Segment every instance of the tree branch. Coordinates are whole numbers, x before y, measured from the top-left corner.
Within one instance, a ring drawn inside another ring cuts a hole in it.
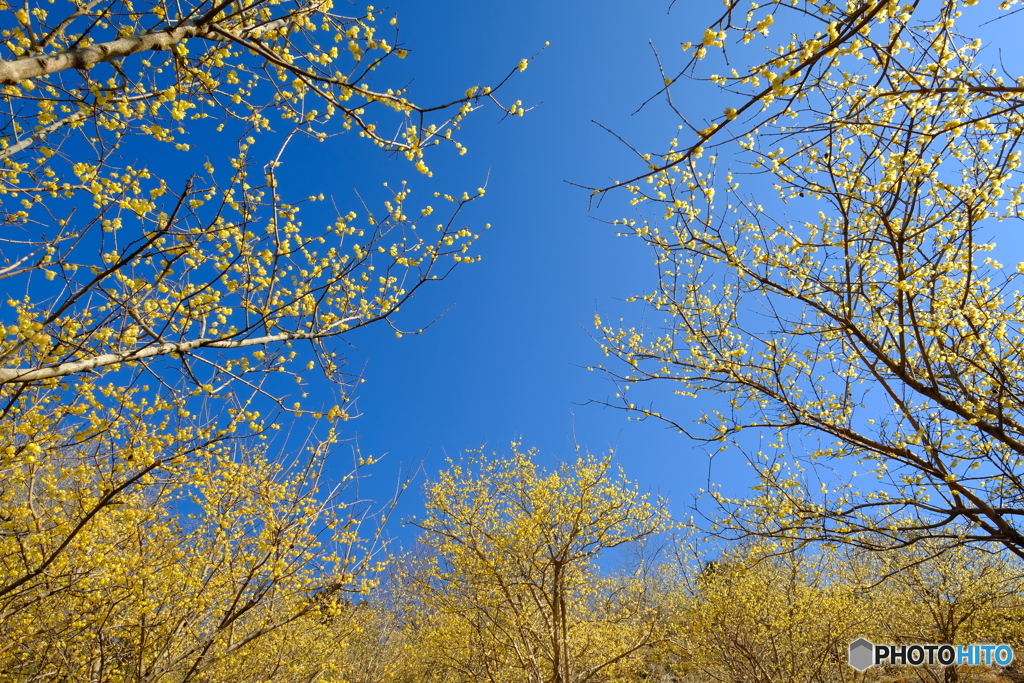
[[[210,23],[199,21],[184,22],[176,27],[49,54],[8,61],[0,61],[0,84],[7,85],[72,68],[85,70],[96,64],[122,58],[148,50],[168,50],[178,43],[194,37],[221,42],[251,38],[287,25],[291,17],[283,17],[246,29],[236,34]]]
[[[127,352],[100,354],[90,358],[62,363],[58,365],[38,368],[16,368],[0,369],[0,384],[33,382],[66,376],[109,366],[118,363],[135,362],[158,356],[172,354],[185,354],[199,348],[211,348],[230,349],[264,345],[287,341],[324,338],[342,333],[342,329],[326,328],[320,331],[306,332],[286,332],[239,340],[211,339],[199,339],[177,342],[171,342]],[[347,318],[334,323],[333,328],[358,318]]]

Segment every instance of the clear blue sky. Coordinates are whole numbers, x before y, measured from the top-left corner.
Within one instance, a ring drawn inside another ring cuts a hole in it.
[[[536,106],[524,117],[499,121],[496,108],[469,116],[461,135],[470,152],[461,157],[443,152],[430,161],[436,177],[428,183],[402,160],[387,161],[353,138],[325,145],[295,145],[285,162],[283,192],[330,177],[328,192],[338,201],[354,204],[353,187],[371,204],[382,183],[409,180],[415,197],[425,202],[434,190],[462,193],[488,182],[486,199],[473,205],[465,218],[475,228],[491,223],[478,245],[483,261],[463,268],[405,308],[397,322],[411,329],[447,311],[424,335],[398,338],[384,325],[350,336],[352,368],[362,367],[365,381],[358,390],[359,419],[349,423],[363,453],[387,456],[363,491],[388,493],[398,466],[422,462],[428,475],[443,466],[445,458],[482,444],[504,451],[513,438],[540,449],[549,462],[573,457],[573,442],[595,453],[614,448],[627,474],[642,486],[672,498],[675,513],[684,514],[693,494],[707,482],[707,457],[682,437],[652,423],[628,422],[624,413],[585,403],[615,394],[606,376],[583,369],[604,359],[590,335],[594,313],[621,311],[621,300],[654,284],[650,255],[638,241],[615,236],[613,228],[597,220],[629,215],[625,195],[616,196],[598,211],[588,211],[589,193],[566,183],[601,184],[639,169],[633,153],[592,122],[597,120],[640,147],[659,151],[675,133],[677,123],[658,106],[633,117],[632,112],[662,85],[649,41],[677,64],[681,56],[680,43],[698,34],[718,6],[682,1],[668,14],[668,2],[481,2],[448,0],[439,3],[399,2],[386,5],[398,15],[402,42],[412,52],[401,66],[414,76],[411,97],[425,103],[461,94],[470,85],[495,83],[520,61],[551,42],[542,55],[508,85],[503,97]],[[422,476],[401,507],[403,515],[416,511]],[[299,172],[296,166],[314,158],[324,160]]]
[[[427,105],[459,97],[469,86],[495,84],[523,58],[551,45],[501,93],[505,101],[521,100],[530,110],[525,117],[501,120],[495,108],[470,115],[460,135],[470,152],[463,157],[444,151],[428,159],[436,177],[428,181],[402,159],[388,159],[352,135],[321,144],[298,140],[289,147],[281,174],[283,195],[325,192],[344,210],[360,207],[355,190],[372,208],[388,196],[380,185],[410,180],[414,200],[428,203],[434,190],[456,194],[488,183],[486,200],[473,204],[463,217],[476,231],[491,223],[477,247],[483,262],[461,268],[448,280],[424,291],[395,319],[400,328],[414,329],[444,313],[423,335],[397,338],[387,326],[374,326],[348,337],[350,368],[365,378],[357,392],[360,417],[347,425],[364,455],[386,456],[362,485],[362,495],[389,497],[399,468],[421,464],[428,477],[463,450],[487,444],[488,450],[507,451],[511,439],[539,449],[548,463],[573,457],[573,443],[597,454],[614,448],[629,478],[669,498],[677,516],[685,516],[699,488],[708,486],[708,458],[701,446],[652,422],[628,422],[624,413],[586,402],[610,398],[616,389],[604,375],[583,369],[604,360],[591,334],[595,312],[627,315],[630,324],[642,325],[641,310],[621,300],[655,286],[651,256],[636,239],[617,237],[605,220],[631,215],[626,194],[611,194],[599,209],[589,210],[589,193],[564,181],[599,186],[644,170],[629,150],[595,123],[600,122],[643,151],[663,151],[679,124],[660,101],[635,116],[633,111],[662,86],[652,45],[672,68],[681,65],[680,43],[698,38],[722,6],[716,2],[678,0],[670,13],[667,0],[644,0],[628,4],[609,0],[500,2],[459,0],[427,3],[404,0],[387,5],[385,17],[398,14],[402,45],[411,51],[394,76],[401,86],[411,78],[411,99]],[[676,105],[695,118],[717,115],[732,102],[711,88],[691,85],[675,90]],[[730,493],[741,496],[751,482],[748,468],[739,454],[717,458],[710,475]],[[661,393],[657,408],[682,424],[698,417],[697,402]],[[417,513],[422,475],[399,508],[399,517]]]
[[[385,325],[376,325],[347,337],[349,369],[364,378],[356,393],[360,417],[345,426],[365,456],[385,457],[361,486],[360,494],[387,499],[400,469],[420,465],[428,477],[467,448],[507,451],[511,440],[539,449],[548,463],[574,457],[574,444],[597,454],[614,449],[627,474],[642,487],[667,496],[677,516],[685,516],[696,492],[708,484],[709,460],[702,447],[656,423],[628,422],[624,413],[587,402],[609,399],[616,390],[607,377],[584,368],[605,361],[592,334],[594,313],[626,316],[630,324],[643,326],[642,310],[621,301],[656,286],[652,257],[637,239],[618,237],[606,220],[632,216],[626,193],[613,193],[592,211],[588,192],[565,181],[594,186],[635,176],[644,169],[632,152],[595,122],[611,129],[642,151],[664,151],[679,122],[660,101],[636,115],[634,110],[663,86],[653,51],[655,47],[673,75],[682,63],[681,42],[697,41],[722,7],[716,0],[678,0],[669,13],[670,0],[581,0],[496,2],[492,0],[397,1],[383,7],[382,34],[390,39],[385,20],[396,14],[409,58],[384,69],[374,84],[382,88],[408,86],[411,99],[424,106],[455,100],[473,85],[495,85],[522,60],[551,45],[499,94],[504,101],[522,100],[529,113],[501,121],[496,107],[471,114],[458,136],[470,151],[463,157],[444,149],[428,158],[436,177],[425,179],[403,158],[392,159],[352,134],[319,143],[296,137],[282,159],[280,195],[286,200],[323,192],[344,212],[378,206],[389,194],[381,185],[411,181],[413,202],[431,203],[433,191],[461,194],[487,184],[487,197],[469,207],[462,218],[477,231],[492,223],[476,247],[484,260],[458,269],[448,280],[423,290],[394,321],[405,330],[415,329],[440,316],[422,335],[399,338]],[[143,140],[123,151],[124,163],[151,163],[176,188],[196,169],[197,152],[168,153],[167,145]],[[676,105],[698,124],[734,103],[711,87],[689,83],[674,90]],[[731,494],[742,495],[751,479],[741,454],[717,459],[710,475]],[[209,138],[209,130],[197,125],[188,132],[218,168],[237,150],[233,137]],[[682,424],[700,416],[698,401],[672,396],[660,391],[657,408]],[[301,219],[312,229],[334,221],[329,202],[304,208]],[[260,165],[275,153],[281,137],[270,134],[255,144],[251,157]],[[1000,47],[1013,48],[1013,41],[999,39],[1012,29],[1012,19],[986,29]],[[400,516],[417,512],[422,475],[401,505]],[[338,5],[338,13],[361,14],[364,3]],[[999,56],[1012,67],[1017,56],[1004,49]],[[347,470],[342,451],[337,473]]]

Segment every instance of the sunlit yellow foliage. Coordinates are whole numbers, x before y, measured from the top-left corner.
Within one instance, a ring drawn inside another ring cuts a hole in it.
[[[323,616],[323,605],[360,591],[359,577],[372,577],[372,559],[360,549],[359,510],[351,510],[322,486],[323,453],[305,453],[294,462],[269,462],[259,451],[235,452],[235,446],[206,447],[187,465],[153,470],[151,486],[124,487],[103,505],[112,482],[89,479],[104,471],[95,461],[109,457],[88,444],[48,456],[44,462],[24,468],[28,480],[4,481],[5,510],[14,514],[5,522],[0,544],[3,618],[0,622],[0,680],[23,681],[45,674],[72,680],[240,680],[212,673],[242,663],[255,671],[263,655],[296,673],[325,665],[286,647],[303,622]]]
[[[430,550],[413,563],[412,582],[423,615],[411,636],[419,653],[415,679],[446,681],[521,680],[533,683],[581,683],[591,680],[608,680],[643,654],[654,641],[653,612],[638,581],[601,577],[594,563],[601,554],[666,530],[671,523],[663,502],[641,493],[612,466],[610,457],[581,456],[550,472],[540,469],[534,452],[521,452],[515,444],[511,455],[489,458],[478,452],[452,466],[427,487],[426,514],[414,523],[423,531],[419,541]]]
[[[326,458],[339,447],[341,423],[353,417],[350,388],[336,344],[346,332],[377,322],[391,323],[421,285],[444,278],[455,266],[476,261],[475,232],[461,222],[460,210],[484,191],[438,196],[432,206],[414,201],[409,185],[389,189],[383,208],[341,209],[319,192],[288,196],[289,150],[352,131],[355,143],[337,163],[350,170],[360,163],[359,150],[396,153],[410,162],[408,171],[429,174],[426,151],[437,144],[465,152],[456,134],[470,111],[495,98],[505,80],[420,104],[401,88],[378,83],[378,67],[405,57],[395,19],[372,7],[346,6],[342,15],[329,0],[298,3],[258,0],[235,3],[87,1],[0,9],[0,227],[0,277],[5,284],[0,313],[0,680],[167,681],[259,680],[346,680],[353,668],[339,634],[334,656],[307,661],[322,618],[351,626],[324,605],[372,589],[377,566],[359,531],[365,511],[347,508],[342,493],[356,473],[325,475]],[[297,417],[310,436],[303,445],[285,435]],[[509,77],[525,66],[509,64]]]
[[[1007,558],[1000,547],[990,545],[972,549],[958,548],[946,549],[940,540],[926,539],[907,548],[879,554],[856,553],[850,556],[840,573],[845,581],[864,586],[863,597],[870,602],[871,629],[879,639],[894,643],[1009,643],[1017,650],[1024,644],[1021,616],[1024,608],[1020,595],[1024,580],[1024,568],[1016,558]]]
[[[879,530],[871,541],[894,546],[905,535],[926,529],[955,543],[995,540],[1024,557],[1019,520],[1024,470],[1024,301],[1019,288],[1019,252],[1013,234],[1024,189],[1019,173],[1023,127],[1019,82],[997,69],[997,54],[981,52],[982,40],[962,34],[983,17],[956,1],[904,3],[889,0],[837,3],[768,2],[749,11],[734,1],[696,49],[695,59],[725,48],[738,69],[714,82],[737,94],[727,114],[651,161],[644,175],[624,183],[645,218],[621,220],[622,230],[638,237],[654,249],[659,283],[635,301],[646,308],[644,328],[598,319],[605,351],[626,363],[608,368],[626,385],[667,381],[680,397],[676,408],[642,403],[623,389],[621,406],[642,418],[659,419],[716,447],[743,449],[760,476],[761,498],[750,507],[718,497],[738,514],[728,523],[747,529],[742,517],[752,510],[757,522],[774,517],[776,535],[846,540],[856,530]],[[950,522],[968,524],[968,538],[940,531]],[[769,41],[768,57],[741,45]],[[1010,1],[986,9],[995,16],[1017,4]]]

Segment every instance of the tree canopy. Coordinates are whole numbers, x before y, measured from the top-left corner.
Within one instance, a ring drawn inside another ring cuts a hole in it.
[[[682,132],[663,154],[644,154],[648,170],[616,186],[627,188],[642,216],[621,221],[624,230],[651,245],[658,282],[635,300],[664,320],[639,327],[598,320],[606,352],[625,362],[607,367],[625,387],[666,382],[681,396],[721,396],[697,409],[703,414],[692,423],[664,404],[650,405],[634,392],[618,406],[713,444],[745,451],[760,475],[760,498],[746,501],[720,499],[728,528],[741,534],[766,533],[789,538],[869,542],[882,549],[938,535],[951,543],[996,541],[1024,556],[1020,524],[1024,442],[1022,432],[1022,301],[1018,281],[1023,266],[1001,264],[1013,251],[996,249],[1020,214],[1021,81],[974,32],[979,23],[1013,11],[1014,1],[984,8],[974,2],[811,1],[771,2],[750,9],[731,1],[717,22],[685,47],[691,60],[677,76],[666,76],[665,94],[705,78],[736,102],[702,127],[682,118]]]
[[[449,92],[412,92],[398,18],[376,7],[338,9],[329,1],[58,1],[0,8],[0,278],[6,286],[0,317],[0,681],[378,683],[411,681],[569,683],[895,680],[891,669],[856,674],[840,665],[849,640],[1021,643],[1020,559],[1024,558],[1024,304],[1010,227],[1019,219],[1023,76],[985,44],[983,25],[1023,9],[972,0],[727,1],[718,19],[684,43],[682,64],[660,57],[660,94],[681,131],[656,152],[636,150],[641,167],[594,191],[599,201],[627,198],[634,214],[615,223],[654,254],[654,283],[632,300],[643,322],[597,317],[597,328],[623,410],[749,460],[758,479],[751,498],[711,487],[708,531],[738,543],[713,550],[700,539],[694,563],[666,533],[677,528],[664,499],[645,493],[608,457],[584,454],[546,470],[536,451],[473,452],[428,481],[414,551],[385,557],[376,520],[393,508],[364,499],[357,480],[375,458],[356,454],[351,469],[336,466],[358,381],[346,368],[341,348],[359,328],[388,326],[399,337],[413,296],[479,255],[462,209],[484,196],[483,187],[419,200],[414,180],[359,205],[288,181],[297,147],[347,141],[336,165],[350,171],[371,155],[395,156],[415,179],[434,174],[433,151],[463,154],[462,127],[482,104],[515,118],[526,110],[505,96],[509,81],[531,61],[511,63],[488,84],[459,83]],[[732,105],[706,116],[680,99],[708,87]],[[918,669],[921,679],[956,681],[965,666]],[[648,401],[647,386],[666,386],[673,395]],[[648,541],[639,561],[612,563]]]
[[[413,522],[422,532],[418,540],[429,552],[413,560],[410,580],[423,625],[415,629],[424,657],[420,678],[449,681],[524,680],[533,683],[585,683],[614,676],[653,645],[657,638],[653,606],[646,598],[644,587],[635,581],[602,578],[596,562],[608,552],[666,531],[671,525],[665,501],[640,492],[608,458],[583,455],[548,472],[537,465],[535,452],[522,452],[516,443],[508,456],[475,454],[464,462],[454,463],[426,488],[425,515]]]
[[[334,208],[319,225],[303,226],[299,209],[329,197],[283,195],[278,173],[296,136],[322,141],[346,133],[364,139],[342,163],[358,163],[359,154],[388,153],[407,157],[412,175],[429,174],[425,153],[439,143],[466,151],[454,134],[470,112],[488,100],[509,114],[522,114],[521,105],[498,105],[495,92],[507,79],[415,103],[387,68],[406,55],[395,18],[369,6],[341,15],[330,2],[117,2],[3,6],[0,145],[0,273],[6,292],[0,343],[0,670],[16,679],[179,681],[217,678],[247,656],[252,673],[322,669],[329,663],[300,661],[315,631],[309,620],[348,614],[342,596],[370,589],[379,560],[366,506],[349,486],[369,459],[359,459],[351,473],[325,464],[344,436],[338,425],[351,417],[350,384],[335,343],[354,329],[391,320],[423,285],[476,258],[470,247],[477,236],[457,218],[461,207],[484,194],[482,189],[414,206],[404,183],[378,211]],[[336,389],[306,396],[317,375]],[[260,665],[252,657],[258,645],[278,654]],[[291,437],[292,423],[310,435]],[[528,67],[524,59],[507,76]]]

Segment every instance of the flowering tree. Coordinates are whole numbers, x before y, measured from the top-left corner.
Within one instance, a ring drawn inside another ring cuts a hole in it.
[[[693,421],[661,405],[641,404],[635,394],[618,405],[711,443],[744,450],[760,475],[759,498],[744,502],[719,497],[730,529],[738,533],[868,543],[880,549],[938,536],[951,543],[996,541],[1024,557],[1020,523],[1024,490],[1024,369],[1020,366],[1024,305],[1017,283],[1024,266],[1005,267],[996,244],[1018,218],[1023,187],[1019,181],[1022,81],[1002,71],[982,48],[985,29],[976,24],[1012,9],[1012,0],[982,11],[973,1],[899,2],[887,0],[812,1],[769,2],[748,11],[736,2],[687,49],[692,61],[678,76],[666,75],[666,92],[726,52],[734,65],[709,76],[735,103],[706,126],[693,126],[662,155],[645,155],[648,168],[623,185],[650,214],[621,221],[624,230],[651,245],[658,271],[657,286],[634,300],[665,317],[643,329],[598,320],[606,352],[625,362],[608,368],[626,387],[667,382],[681,396],[719,395],[719,402],[705,400]],[[757,446],[739,432],[757,429],[766,439]]]
[[[614,672],[638,659],[656,641],[657,625],[643,586],[631,577],[602,577],[594,564],[603,552],[663,532],[671,525],[665,503],[640,493],[607,459],[585,456],[547,473],[538,467],[533,454],[516,449],[510,457],[498,460],[477,455],[466,462],[455,464],[426,488],[426,514],[413,523],[421,529],[420,543],[430,551],[412,573],[413,592],[422,616],[413,643],[421,652],[422,671],[414,678],[450,681],[499,681],[515,678],[536,683],[583,683],[614,678]]]
[[[424,153],[438,143],[465,150],[452,134],[474,108],[490,100],[511,115],[524,112],[519,103],[502,107],[494,97],[503,81],[428,105],[413,102],[402,88],[378,83],[379,69],[405,56],[396,22],[372,7],[345,17],[328,2],[84,2],[69,5],[3,6],[0,141],[0,275],[6,284],[6,312],[0,315],[0,585],[0,669],[21,680],[51,676],[88,680],[185,680],[208,675],[271,633],[313,613],[312,596],[359,589],[373,563],[360,547],[360,509],[344,506],[340,475],[329,481],[323,463],[340,437],[336,422],[350,417],[348,388],[333,341],[359,327],[391,320],[421,286],[476,258],[470,250],[475,234],[457,222],[460,209],[484,191],[439,198],[448,211],[411,204],[404,184],[376,215],[338,209],[318,227],[304,227],[299,210],[324,196],[283,197],[279,184],[287,144],[297,136],[321,140],[350,131],[384,152],[404,155],[419,173],[430,174]],[[293,415],[320,418],[321,428],[287,458],[275,454],[285,443],[262,440]],[[302,403],[311,372],[337,383],[332,405]],[[294,397],[280,380],[298,381]]]

